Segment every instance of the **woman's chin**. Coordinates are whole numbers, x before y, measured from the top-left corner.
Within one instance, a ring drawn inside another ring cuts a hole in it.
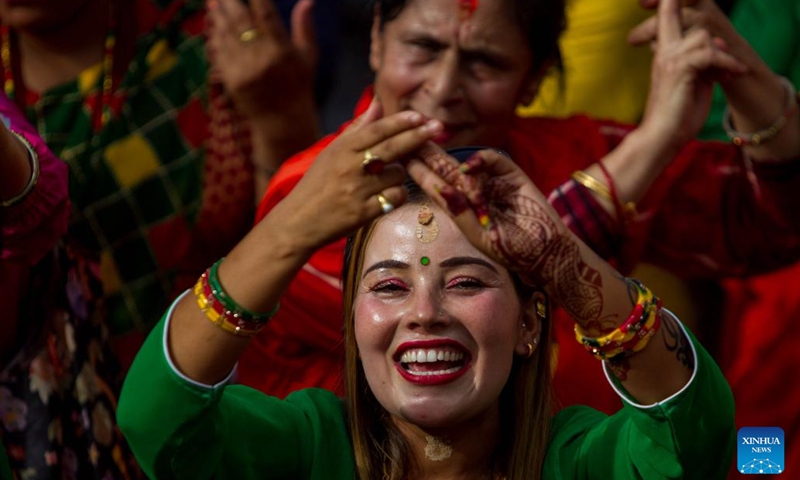
[[[431,429],[446,428],[455,425],[461,421],[458,414],[458,409],[451,405],[446,405],[439,402],[421,402],[414,405],[409,405],[402,408],[399,415],[402,420],[423,429]]]

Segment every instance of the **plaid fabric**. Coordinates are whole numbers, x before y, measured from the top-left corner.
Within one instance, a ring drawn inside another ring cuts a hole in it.
[[[604,258],[612,258],[618,255],[619,244],[618,239],[622,233],[622,225],[607,212],[597,201],[593,194],[584,186],[570,179],[552,191],[548,198],[548,202],[552,205],[566,226],[589,246],[594,251]]]
[[[56,155],[70,166],[70,192],[73,210],[68,239],[97,258],[104,291],[108,325],[113,334],[122,334],[134,329],[146,330],[157,320],[180,285],[175,285],[176,275],[195,277],[211,259],[191,258],[197,265],[188,266],[187,256],[195,253],[197,240],[193,235],[203,204],[204,142],[208,134],[207,62],[204,51],[202,1],[166,1],[136,0],[138,36],[135,55],[121,79],[115,79],[111,120],[95,135],[91,123],[92,106],[100,97],[102,77],[99,65],[86,70],[74,81],[45,92],[26,110],[29,118]],[[234,220],[222,218],[217,228],[224,230]],[[247,224],[252,218],[249,213],[242,216]]]

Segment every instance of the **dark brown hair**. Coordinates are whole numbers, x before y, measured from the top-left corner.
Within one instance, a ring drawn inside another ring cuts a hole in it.
[[[533,53],[532,66],[533,71],[540,71],[545,65],[551,65],[559,70],[562,70],[562,59],[558,41],[566,25],[565,4],[564,0],[506,0],[512,2],[514,17],[518,22],[523,32],[527,33],[529,47]],[[374,0],[374,4],[379,15],[382,26],[390,22],[400,14],[407,4],[409,0]]]

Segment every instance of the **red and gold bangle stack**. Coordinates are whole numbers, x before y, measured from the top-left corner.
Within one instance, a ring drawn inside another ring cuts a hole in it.
[[[209,320],[215,325],[230,333],[244,337],[253,337],[279,309],[278,304],[272,312],[266,313],[254,313],[238,305],[225,293],[220,284],[217,275],[217,269],[221,260],[202,274],[194,288],[197,304]]]
[[[607,185],[599,181],[584,171],[580,170],[573,172],[571,177],[573,181],[596,194],[600,197],[610,202],[614,207],[618,220],[623,228],[626,226],[629,221],[635,218],[637,214],[636,205],[634,202],[628,202],[624,204],[620,200],[612,177],[607,169],[602,162],[596,163],[606,179]]]
[[[601,337],[589,337],[578,324],[575,327],[576,338],[592,355],[601,360],[613,361],[628,357],[643,349],[661,325],[661,301],[648,289],[638,281],[631,279],[638,290],[637,302],[631,314],[622,325],[611,332]]]

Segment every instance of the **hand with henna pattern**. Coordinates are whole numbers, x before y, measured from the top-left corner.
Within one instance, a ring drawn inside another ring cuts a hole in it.
[[[495,259],[539,284],[547,283],[552,274],[551,268],[546,260],[553,252],[572,242],[571,235],[544,196],[519,167],[510,159],[496,150],[487,149],[478,152],[461,164],[436,145],[429,144],[419,151],[419,159],[413,160],[408,165],[409,174],[427,193],[453,216],[456,222],[470,240],[483,251]]]
[[[428,143],[418,153],[417,157],[409,162],[407,169],[409,174],[434,201],[451,214],[456,223],[470,241],[485,253],[518,273],[528,283],[542,287],[580,323],[592,329],[600,329],[607,320],[603,318],[602,275],[586,261],[588,248],[573,236],[536,186],[512,160],[501,153],[490,149],[480,151],[461,164],[436,145]]]

